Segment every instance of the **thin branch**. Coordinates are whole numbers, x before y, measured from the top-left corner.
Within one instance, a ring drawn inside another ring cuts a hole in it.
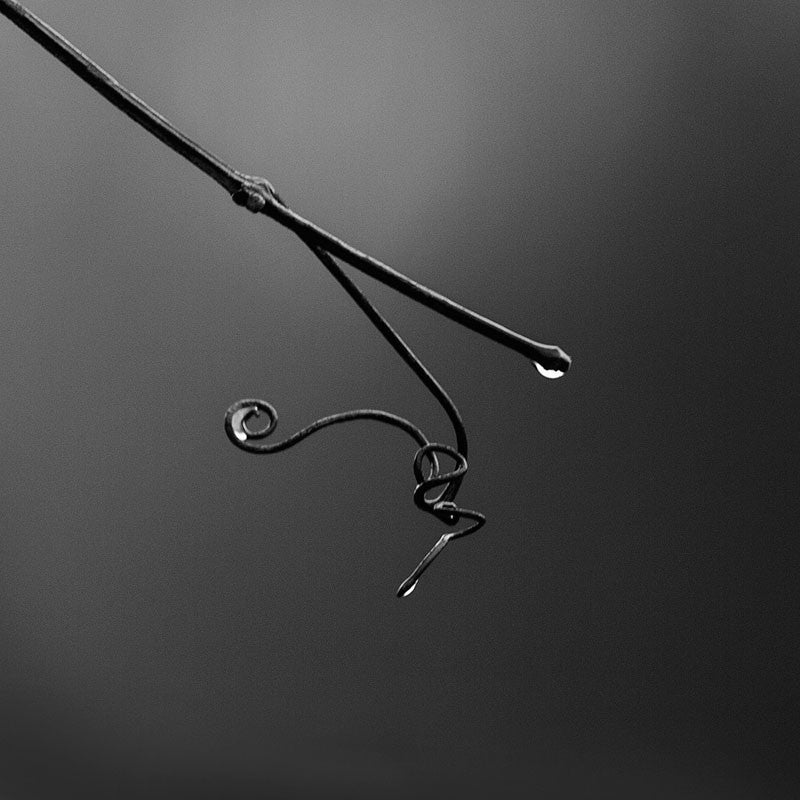
[[[263,213],[294,232],[306,243],[316,246],[416,301],[476,332],[525,356],[554,376],[565,373],[569,368],[571,359],[560,347],[537,342],[469,309],[415,281],[378,260],[354,248],[283,205],[271,190],[265,190],[262,181],[272,188],[266,181],[243,174],[229,166],[185,135],[160,114],[131,92],[46,23],[15,0],[0,0],[0,12],[25,32],[114,105],[212,178],[251,210]]]

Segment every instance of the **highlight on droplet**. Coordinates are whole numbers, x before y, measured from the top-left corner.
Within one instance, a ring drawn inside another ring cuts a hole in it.
[[[238,440],[244,442],[248,440],[248,436],[247,432],[244,428],[244,418],[251,412],[249,408],[243,408],[238,410],[232,415],[231,422],[231,429]]]
[[[566,372],[556,369],[547,369],[537,362],[533,360],[533,363],[539,373],[544,377],[550,379],[556,379],[562,377]]]
[[[413,581],[410,585],[406,586],[403,584],[398,591],[398,597],[403,598],[409,596],[415,589],[418,583],[418,579]]]

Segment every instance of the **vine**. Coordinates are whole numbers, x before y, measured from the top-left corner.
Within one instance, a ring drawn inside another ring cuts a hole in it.
[[[451,398],[407,344],[337,263],[336,258],[454,321],[530,359],[543,377],[560,378],[569,368],[571,359],[561,348],[536,342],[451,300],[346,243],[291,210],[267,179],[240,173],[192,140],[32,12],[14,0],[0,0],[0,12],[123,112],[220,184],[238,205],[269,217],[295,233],[322,263],[443,408],[454,429],[456,446],[429,441],[419,428],[405,418],[383,410],[358,409],[325,416],[278,442],[262,442],[277,428],[277,410],[262,399],[241,399],[227,409],[224,422],[227,437],[237,447],[249,453],[266,454],[285,450],[327,426],[358,420],[374,420],[404,430],[418,445],[412,465],[416,484],[412,497],[416,506],[451,527],[463,520],[469,522],[465,528],[444,534],[397,589],[399,598],[410,595],[421,576],[449,542],[477,531],[486,522],[482,513],[456,505],[455,499],[467,470],[468,441],[462,418]],[[453,467],[446,471],[439,462],[440,455],[453,460]],[[260,429],[249,426],[265,414],[268,424]]]

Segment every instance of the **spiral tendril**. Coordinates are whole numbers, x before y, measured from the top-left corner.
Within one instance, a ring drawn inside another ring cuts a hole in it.
[[[225,414],[225,431],[230,441],[237,447],[247,452],[257,454],[276,453],[293,446],[314,433],[328,426],[356,420],[369,419],[391,425],[405,431],[418,445],[413,464],[414,475],[417,482],[413,496],[415,505],[448,525],[456,525],[463,517],[473,522],[466,528],[443,535],[396,591],[398,597],[407,597],[413,590],[421,576],[450,540],[468,535],[483,526],[486,518],[479,512],[459,507],[454,500],[467,470],[468,445],[466,431],[460,413],[450,397],[413,351],[348,276],[330,254],[310,239],[298,234],[308,247],[344,289],[440,404],[449,418],[455,433],[456,447],[431,442],[416,425],[404,418],[386,411],[374,409],[358,409],[335,414],[321,418],[280,441],[268,444],[262,441],[275,431],[278,421],[277,411],[270,403],[259,399],[242,399],[231,405]],[[233,200],[255,212],[262,208],[267,195],[286,207],[285,202],[267,180],[253,176],[244,176],[246,180],[241,189],[234,193]],[[449,471],[442,471],[439,461],[439,455],[449,456],[456,465]],[[263,415],[267,416],[267,426],[254,429],[247,424]],[[431,491],[442,487],[435,497],[428,497]],[[428,475],[423,473],[423,464],[428,461]]]
[[[398,586],[397,597],[406,597],[413,591],[421,575],[450,541],[474,532],[484,525],[485,517],[480,512],[460,507],[446,497],[456,493],[468,469],[466,458],[450,445],[430,442],[418,427],[403,417],[382,410],[370,409],[359,409],[335,414],[319,419],[278,442],[266,443],[261,441],[275,432],[278,422],[277,410],[270,403],[259,399],[242,399],[231,405],[225,415],[225,431],[230,441],[237,447],[249,453],[260,454],[276,453],[293,446],[314,433],[331,425],[362,419],[371,419],[399,428],[409,434],[419,446],[413,461],[413,472],[417,483],[413,495],[414,503],[419,509],[429,513],[447,525],[456,525],[462,517],[472,520],[472,524],[464,529],[444,534],[406,579]],[[437,455],[449,456],[455,463],[454,469],[443,472]],[[247,423],[260,417],[263,413],[267,418],[267,426],[253,430]],[[443,487],[439,494],[432,498],[428,496],[431,490]],[[423,463],[428,462],[428,474],[424,473]]]

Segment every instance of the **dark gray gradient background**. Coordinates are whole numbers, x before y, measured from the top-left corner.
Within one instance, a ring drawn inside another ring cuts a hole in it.
[[[262,396],[277,406],[284,435],[336,410],[376,406],[409,417],[436,440],[453,441],[441,411],[323,269],[288,231],[237,208],[213,182],[122,116],[7,21],[0,18],[0,451],[0,795],[4,798],[408,798],[451,797],[780,798],[796,796],[797,638],[798,290],[800,7],[792,2],[450,3],[31,2],[31,7],[199,142],[239,169],[268,177],[299,212],[430,286],[541,341],[562,345],[575,359],[563,381],[543,381],[526,361],[374,283],[358,280],[456,398],[471,433],[470,470],[459,499],[490,519],[483,531],[447,550],[407,601],[395,600],[395,587],[445,529],[412,506],[414,444],[400,432],[368,421],[330,429],[283,454],[255,459],[231,447],[221,426],[225,407],[242,396]]]

